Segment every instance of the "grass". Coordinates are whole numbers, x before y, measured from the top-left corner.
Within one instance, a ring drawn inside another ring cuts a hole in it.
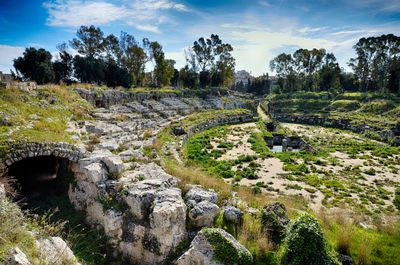
[[[29,93],[15,89],[0,89],[0,111],[4,118],[10,119],[10,123],[6,126],[0,126],[0,142],[5,142],[11,140],[19,141],[40,142],[46,141],[51,142],[57,142],[61,141],[69,143],[73,143],[70,133],[66,132],[68,120],[76,120],[87,119],[91,106],[80,98],[78,94],[69,90],[62,86],[49,85]]]

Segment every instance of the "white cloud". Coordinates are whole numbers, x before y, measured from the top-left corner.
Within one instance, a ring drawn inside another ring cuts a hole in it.
[[[135,27],[140,30],[144,30],[158,33],[159,29],[156,25],[166,20],[160,11],[167,10],[188,11],[185,5],[179,3],[175,3],[168,0],[136,0],[132,2],[124,2],[124,4],[114,4],[103,1],[67,0],[54,0],[56,1],[47,2],[42,5],[48,10],[49,16],[47,19],[47,25],[53,26],[74,27],[78,27],[81,25],[94,25],[98,26],[121,20],[122,22]]]
[[[145,25],[137,25],[136,28],[143,31],[147,31],[156,33],[160,33],[160,32],[157,26]]]
[[[305,27],[298,30],[298,31],[302,33],[315,32],[322,31],[326,29],[328,27],[321,27],[315,28]]]
[[[81,25],[88,25],[92,24],[96,25],[100,25],[123,19],[129,16],[128,10],[122,6],[116,6],[116,5],[104,2],[66,1],[55,1],[57,2],[46,3],[43,5],[47,8],[50,15],[47,20],[47,25],[56,26],[77,27]]]
[[[17,46],[1,45],[0,46],[0,70],[4,73],[10,73],[10,69],[13,69],[13,59],[14,59],[22,55],[25,50],[25,48]]]
[[[259,4],[267,7],[271,6],[271,4],[265,1],[258,1]]]

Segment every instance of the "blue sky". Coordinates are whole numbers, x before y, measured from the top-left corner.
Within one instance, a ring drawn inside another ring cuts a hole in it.
[[[162,44],[167,57],[177,61],[177,68],[185,65],[184,49],[192,45],[194,40],[202,36],[207,37],[213,33],[218,34],[223,41],[233,45],[236,62],[236,70],[246,69],[255,75],[270,72],[269,61],[281,52],[293,52],[299,48],[324,48],[335,54],[341,66],[348,70],[346,63],[354,54],[352,47],[359,38],[390,33],[400,36],[400,0],[322,0],[316,1],[294,0],[228,0],[220,1],[206,0],[200,1],[178,0],[57,0],[53,1],[33,0],[29,1],[7,0],[0,0],[0,70],[7,73],[12,67],[12,59],[21,55],[25,47],[42,47],[56,54],[56,45],[74,38],[77,28],[81,25],[97,25],[107,34],[113,33],[117,35],[122,30],[127,32],[139,40],[145,36]]]

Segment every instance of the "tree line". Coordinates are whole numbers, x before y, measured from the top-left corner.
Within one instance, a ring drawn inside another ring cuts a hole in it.
[[[33,80],[40,84],[52,82],[58,83],[62,82],[66,83],[70,83],[77,80],[83,83],[88,83],[105,84],[111,87],[121,86],[125,87],[138,86],[143,86],[146,82],[152,85],[161,87],[169,85],[174,75],[174,61],[166,59],[161,45],[155,41],[150,41],[145,37],[141,42],[137,40],[133,36],[125,32],[121,32],[119,38],[112,34],[105,36],[101,29],[92,25],[93,26],[81,26],[78,30],[74,39],[69,42],[69,46],[75,50],[79,54],[74,56],[68,52],[68,44],[64,43],[57,46],[59,53],[59,58],[52,63],[52,55],[47,51],[43,49],[27,48],[22,57],[14,59],[14,67],[16,71],[15,75],[20,78],[26,80]],[[150,78],[146,77],[145,72],[145,67],[148,62],[152,62],[154,66],[154,75]]]
[[[146,37],[139,42],[134,36],[122,31],[118,37],[112,34],[105,36],[101,29],[93,26],[82,26],[77,30],[76,37],[67,43],[63,43],[57,46],[58,51],[58,58],[53,62],[51,53],[43,49],[27,48],[22,57],[14,58],[15,77],[24,80],[32,80],[40,84],[53,82],[58,83],[70,83],[75,82],[105,84],[110,87],[122,86],[127,88],[144,86],[159,87],[169,86],[189,88],[224,87],[230,87],[242,91],[262,95],[270,92],[271,81],[267,74],[248,81],[246,85],[239,83],[235,84],[235,59],[232,55],[233,47],[228,43],[223,43],[217,34],[213,34],[208,38],[201,37],[185,50],[186,65],[179,70],[175,68],[175,60],[166,59],[161,45],[156,41],[149,41]],[[353,47],[356,52],[356,57],[351,59],[348,64],[354,73],[346,73],[339,65],[334,54],[328,52],[324,49],[299,49],[292,54],[281,53],[270,61],[270,69],[276,72],[276,80],[273,92],[284,93],[299,91],[363,91],[400,92],[400,37],[390,34],[377,37],[361,38]],[[154,68],[151,73],[146,72],[146,65],[151,62]],[[68,47],[73,48],[78,54],[74,56],[68,52]]]
[[[346,73],[339,66],[333,53],[327,53],[325,49],[299,49],[292,54],[281,53],[270,62],[270,67],[272,71],[276,71],[277,77],[277,84],[273,90],[278,93],[284,93],[298,91],[372,91],[400,93],[400,38],[391,34],[376,37],[362,38],[353,46],[357,55],[355,58],[351,58],[348,64],[354,73]]]
[[[229,86],[233,82],[235,61],[231,54],[233,50],[232,46],[221,41],[218,35],[211,35],[210,39],[201,38],[190,48],[185,52],[187,64],[181,70],[174,69],[175,61],[166,58],[161,45],[156,41],[149,41],[146,37],[141,41],[136,40],[135,37],[123,31],[119,37],[112,34],[105,36],[101,29],[93,26],[82,26],[77,30],[76,37],[67,43],[63,43],[57,46],[58,51],[58,57],[54,62],[50,52],[43,49],[27,48],[21,57],[14,59],[14,67],[16,72],[12,74],[18,79],[35,81],[39,84],[50,83],[70,83],[75,82],[105,84],[110,87],[122,86],[127,88],[144,86],[161,87],[172,85],[176,87],[186,87],[191,88],[217,86]],[[152,72],[146,74],[146,65],[151,62],[154,67]],[[78,54],[74,56],[68,52],[68,47],[73,48]]]

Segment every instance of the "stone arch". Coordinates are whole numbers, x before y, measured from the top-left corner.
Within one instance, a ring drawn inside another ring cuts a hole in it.
[[[1,163],[1,177],[10,177],[18,183],[18,196],[29,199],[41,199],[57,194],[60,190],[61,184],[66,183],[71,177],[72,169],[77,163],[82,153],[78,148],[70,144],[59,142],[43,142],[39,143],[23,143],[10,145]],[[64,185],[62,189],[64,190]]]
[[[27,158],[41,157],[52,156],[58,158],[63,158],[69,161],[76,163],[83,154],[83,152],[81,151],[74,145],[61,142],[28,142],[30,143],[11,144],[4,156],[0,164],[0,176],[6,175],[9,167],[15,163]]]

